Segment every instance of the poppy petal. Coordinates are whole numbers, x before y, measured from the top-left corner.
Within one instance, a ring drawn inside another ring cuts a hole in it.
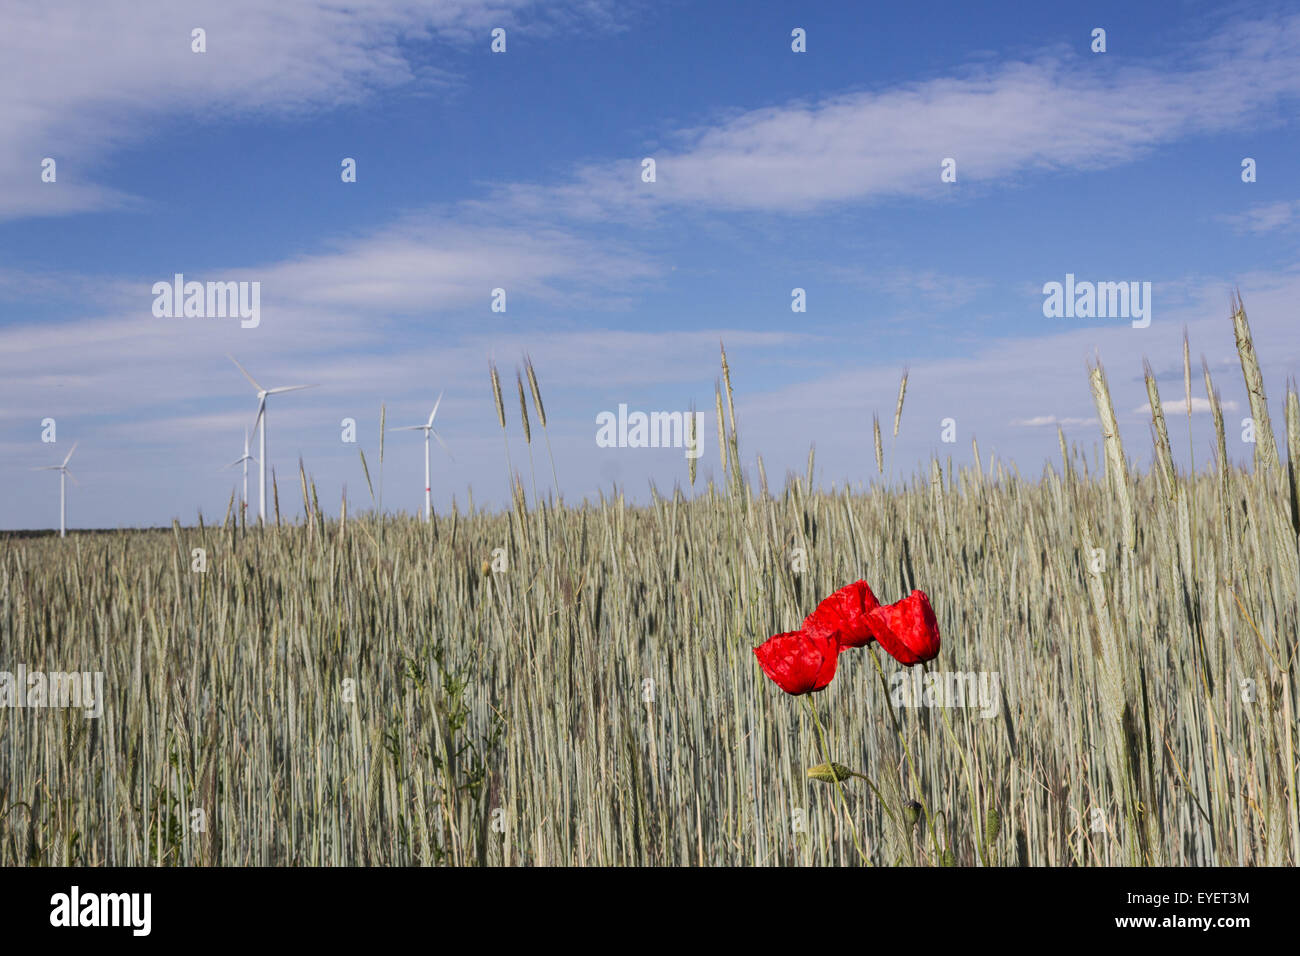
[[[875,638],[887,652],[902,664],[909,666],[934,659],[940,649],[940,636],[936,618],[927,596],[922,590],[914,590],[910,595],[893,604],[876,608],[868,616],[868,624]]]
[[[839,646],[836,632],[811,633],[801,630],[774,635],[753,650],[764,673],[788,694],[796,695],[821,690],[831,682],[836,670]]]
[[[804,628],[811,632],[838,631],[840,647],[862,647],[874,640],[868,621],[868,615],[879,606],[879,602],[865,580],[859,580],[836,591],[821,602],[813,613],[805,620]]]

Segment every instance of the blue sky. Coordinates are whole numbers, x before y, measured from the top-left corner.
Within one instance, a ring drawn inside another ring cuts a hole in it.
[[[708,411],[700,483],[718,468],[712,409],[718,339],[726,340],[747,467],[760,452],[772,481],[802,468],[814,441],[821,484],[872,481],[871,414],[890,420],[902,367],[912,370],[895,468],[909,474],[935,454],[968,464],[972,440],[1031,477],[1057,455],[1056,424],[1089,449],[1098,438],[1084,363],[1096,355],[1106,364],[1130,457],[1145,462],[1150,447],[1140,358],[1152,360],[1168,412],[1182,412],[1181,337],[1187,327],[1195,365],[1205,355],[1234,424],[1247,409],[1226,304],[1234,286],[1244,295],[1275,410],[1298,363],[1300,14],[1271,4],[1005,4],[994,13],[955,3],[887,10],[860,3],[395,2],[320,4],[102,2],[89,14],[77,3],[18,1],[0,11],[0,317],[0,529],[56,525],[57,480],[32,468],[61,461],[74,440],[71,527],[155,525],[223,515],[257,396],[224,355],[230,351],[265,385],[320,383],[318,390],[271,398],[268,445],[287,513],[298,513],[295,468],[300,454],[332,512],[346,484],[353,508],[370,504],[355,445],[340,441],[340,419],[357,419],[359,445],[375,463],[381,401],[393,426],[421,422],[441,391],[440,431],[456,458],[434,455],[434,507],[506,500],[506,464],[486,371],[495,359],[510,387],[524,352],[531,353],[541,379],[562,491],[574,501],[617,483],[636,499],[687,479],[681,450],[596,447],[596,415],[617,408]],[[191,280],[261,282],[261,325],[246,329],[233,319],[154,317],[152,285],[179,272]],[[1152,321],[1044,318],[1042,286],[1069,273],[1091,280],[1152,282]],[[422,446],[415,433],[387,436],[384,506],[415,511],[422,500]],[[1198,465],[1209,464],[1211,426],[1197,375],[1191,419]],[[511,456],[532,489],[515,403],[508,398]],[[1185,457],[1187,418],[1174,413],[1175,448]],[[1232,427],[1228,450],[1239,461],[1252,453]],[[357,159],[357,183],[340,181],[342,158]],[[539,446],[537,485],[550,487],[550,466]],[[790,311],[792,288],[806,289],[808,312]],[[956,159],[957,183],[940,182],[940,163]],[[206,30],[207,53],[191,52],[192,28]],[[41,442],[44,418],[57,420],[57,444]],[[657,182],[640,181],[642,158],[656,160]],[[956,419],[956,444],[940,441],[944,417]],[[506,29],[506,53],[489,50],[494,27]],[[1242,158],[1256,160],[1257,182],[1241,182]],[[490,311],[495,287],[507,291],[507,313]],[[807,31],[807,53],[791,51],[793,28]],[[57,181],[41,182],[43,158],[56,159]],[[1089,49],[1095,27],[1106,29],[1106,53]]]

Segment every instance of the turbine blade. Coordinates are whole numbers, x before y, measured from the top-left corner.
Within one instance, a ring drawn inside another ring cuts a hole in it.
[[[75,452],[78,442],[74,442],[74,443],[67,456],[64,460],[63,465],[65,468],[68,463]]]
[[[228,358],[237,366],[241,372],[259,392],[264,391],[260,385],[236,359],[230,353],[226,353]]]
[[[427,427],[424,425],[415,425],[411,426],[406,426],[394,427],[387,430],[423,430]]]
[[[79,486],[79,482],[71,472],[64,469],[64,472],[69,479],[71,479],[74,484],[75,485]]]
[[[440,404],[443,393],[441,391],[426,424],[431,427]]]
[[[312,384],[310,385],[301,385],[278,387],[267,390],[267,394],[277,394],[316,387],[319,387],[318,384]]]
[[[63,466],[36,466],[31,468],[31,470],[62,470]]]
[[[450,459],[454,462],[455,461],[454,457],[436,430],[431,428],[430,431],[439,444],[447,454]]]
[[[258,408],[252,428],[255,433],[260,424],[265,411],[266,403],[265,395],[259,400]]]

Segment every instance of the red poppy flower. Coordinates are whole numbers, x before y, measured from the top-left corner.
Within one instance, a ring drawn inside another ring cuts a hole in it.
[[[868,622],[868,615],[880,605],[866,581],[860,580],[838,590],[821,602],[816,609],[804,622],[804,629],[811,631],[839,631],[839,643],[841,647],[862,647],[870,643],[873,638]]]
[[[836,631],[811,632],[800,630],[775,635],[753,650],[764,673],[788,694],[797,695],[824,689],[834,677],[840,647]]]
[[[876,608],[868,616],[868,622],[874,636],[888,653],[901,663],[908,666],[933,659],[940,650],[940,636],[936,618],[927,596],[922,590],[914,590],[909,596],[893,604]]]

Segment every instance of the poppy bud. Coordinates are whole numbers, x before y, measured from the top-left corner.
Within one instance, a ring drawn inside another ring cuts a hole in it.
[[[853,775],[852,771],[843,765],[833,762],[820,764],[807,770],[807,776],[811,779],[829,783],[846,780]]]
[[[996,841],[1001,829],[1001,819],[998,810],[991,806],[986,814],[985,827],[986,844],[991,845]]]
[[[922,811],[922,805],[918,802],[913,800],[904,805],[904,817],[908,824],[909,828],[915,827],[920,819]]]
[[[940,861],[940,865],[944,867],[955,867],[956,863],[955,856],[951,848],[945,848],[942,852]]]

